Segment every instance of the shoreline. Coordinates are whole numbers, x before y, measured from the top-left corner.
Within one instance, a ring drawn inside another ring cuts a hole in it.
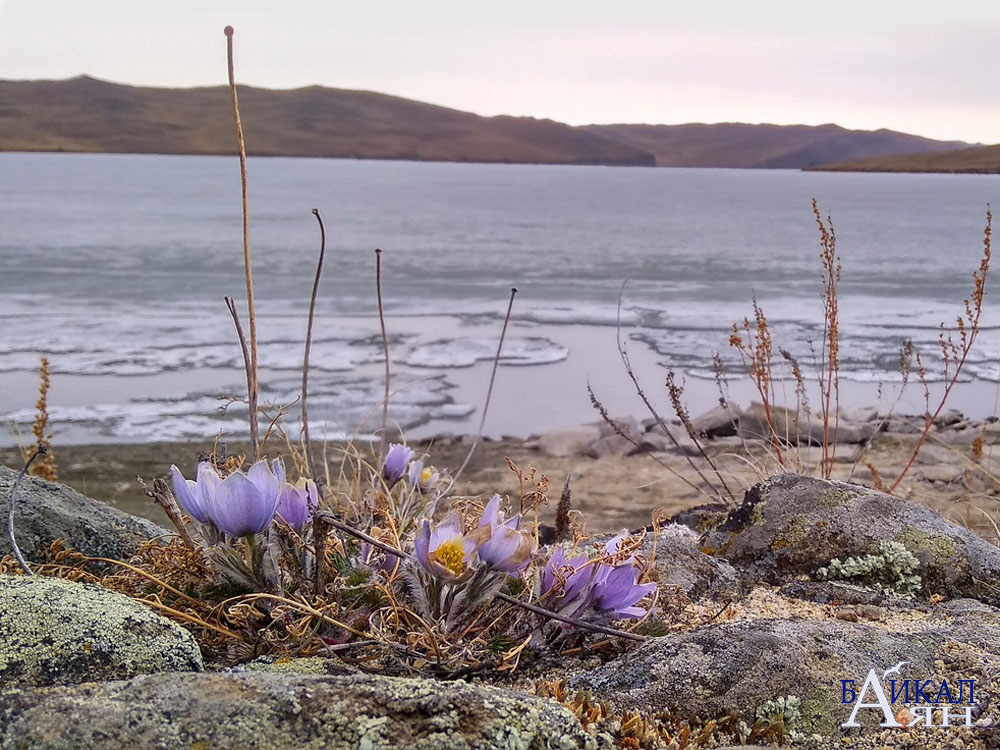
[[[680,442],[677,447],[654,425],[625,416],[618,423],[636,444],[621,438],[605,423],[592,423],[526,437],[483,438],[453,494],[486,497],[495,492],[517,499],[519,480],[508,466],[508,459],[526,474],[533,468],[548,478],[549,514],[553,513],[565,481],[570,481],[573,507],[582,512],[590,532],[612,532],[649,525],[654,510],[661,520],[700,505],[727,501],[713,471],[678,425],[670,427]],[[953,411],[944,413],[895,494],[917,501],[996,542],[1000,535],[993,523],[1000,518],[1000,445],[1000,422],[968,420]],[[123,444],[52,445],[60,480],[89,496],[170,528],[166,517],[142,493],[134,477],[141,476],[147,481],[166,474],[173,463],[187,474],[193,471],[200,452],[211,450],[212,442],[192,440]],[[702,440],[706,453],[714,461],[737,503],[746,489],[770,475],[785,472],[819,475],[823,449],[814,445],[784,446],[780,464],[772,447],[759,437],[732,435]],[[878,488],[880,482],[887,487],[907,463],[919,431],[897,416],[867,444],[838,443],[831,478]],[[461,465],[473,441],[473,435],[447,435],[407,441],[437,468],[453,471]],[[0,463],[17,469],[24,463],[18,448],[0,447]],[[337,467],[344,442],[331,442],[325,446],[331,467]],[[842,437],[865,423],[856,418],[842,423]],[[283,443],[276,441],[269,446],[268,455],[288,455]],[[237,440],[226,446],[231,455],[247,448]],[[705,487],[697,472],[711,478],[716,488]],[[372,444],[361,443],[361,453],[377,450]],[[322,455],[324,445],[316,441],[316,455]],[[978,436],[982,441],[980,452],[973,446]]]

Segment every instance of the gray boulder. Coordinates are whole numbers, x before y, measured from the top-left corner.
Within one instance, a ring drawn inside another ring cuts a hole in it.
[[[695,432],[710,439],[733,436],[737,434],[737,428],[742,411],[738,405],[729,403],[725,406],[720,404],[692,419],[692,426]]]
[[[663,528],[657,542],[654,556],[652,533],[636,552],[648,559],[652,557],[658,583],[680,587],[692,601],[707,596],[717,599],[736,598],[743,592],[737,571],[727,562],[703,553],[698,547],[698,536],[687,527],[672,524]]]
[[[586,457],[598,459],[610,456],[624,456],[633,453],[636,449],[636,444],[641,444],[643,436],[643,430],[638,420],[629,416],[614,419],[614,426],[605,421],[597,423],[598,437],[590,442],[580,454]]]
[[[69,688],[22,690],[5,695],[0,705],[0,747],[33,750],[152,748],[187,750],[196,747],[226,749],[369,750],[411,749],[416,750],[548,750],[597,749],[598,742],[584,731],[572,712],[554,702],[502,689],[461,683],[368,675],[322,676],[253,672],[242,674],[159,674],[123,681]]]
[[[919,577],[920,596],[972,597],[993,604],[1000,602],[1000,591],[995,582],[1000,579],[1000,549],[966,529],[951,523],[931,510],[910,501],[856,485],[790,474],[773,477],[749,489],[741,505],[730,512],[722,523],[702,536],[702,551],[725,559],[757,580],[778,584],[803,574],[814,576],[833,561],[879,554],[880,546],[890,542],[901,544],[920,565],[912,572]]]
[[[771,426],[781,442],[787,444],[822,445],[825,437],[832,443],[861,444],[870,439],[874,433],[874,424],[865,422],[852,422],[842,416],[835,430],[832,421],[826,436],[822,418],[815,414],[810,414],[774,405],[769,406],[769,413],[760,402],[754,402],[740,415],[737,433],[743,440],[768,443],[772,440]]]
[[[202,658],[198,645],[188,631],[128,597],[98,586],[39,576],[0,575],[0,689],[22,686],[40,686],[74,684],[93,681],[121,679],[152,672],[203,669]]]
[[[526,443],[527,448],[538,450],[542,455],[555,458],[571,458],[583,455],[588,451],[590,444],[598,440],[601,436],[600,429],[595,425],[586,425],[575,429],[555,430],[544,433],[533,438]]]
[[[592,690],[595,698],[620,709],[658,710],[675,705],[683,717],[693,714],[708,720],[737,712],[751,725],[764,704],[793,695],[801,701],[798,717],[788,728],[806,734],[839,735],[853,708],[842,704],[841,680],[852,679],[859,690],[871,668],[879,674],[905,660],[900,679],[933,679],[936,687],[943,678],[955,687],[958,680],[976,679],[976,700],[989,700],[990,677],[1000,665],[1000,629],[994,625],[976,625],[956,618],[946,623],[916,624],[906,632],[893,632],[870,625],[837,621],[759,620],[711,626],[693,632],[672,634],[654,639],[627,654],[570,680],[570,688]],[[870,728],[882,720],[881,712],[862,710],[857,718]],[[978,719],[999,719],[997,705],[987,709],[982,705],[973,710]]]
[[[18,487],[15,509],[15,530],[17,544],[26,558],[35,561],[43,561],[51,544],[56,539],[65,540],[70,547],[89,556],[124,559],[131,555],[139,544],[167,532],[151,521],[122,512],[106,504],[87,497],[67,486],[32,477],[26,477]],[[7,502],[11,487],[18,472],[0,465],[0,505],[6,522]],[[11,553],[5,532],[0,537],[0,556]]]

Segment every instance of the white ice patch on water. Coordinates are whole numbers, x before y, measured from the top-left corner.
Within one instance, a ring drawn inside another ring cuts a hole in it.
[[[221,431],[229,435],[245,435],[247,407],[244,401],[231,399],[227,394],[242,394],[241,385],[234,385],[211,392],[169,393],[134,399],[121,403],[49,408],[50,421],[57,431],[60,425],[81,427],[107,438],[144,442],[210,438]],[[356,377],[330,376],[316,373],[310,382],[309,414],[311,436],[316,439],[333,439],[351,434],[370,435],[380,427],[384,383],[380,377]],[[476,410],[471,404],[455,403],[451,393],[453,386],[443,376],[421,377],[398,375],[393,380],[388,413],[390,424],[406,430],[435,419],[461,419]],[[259,403],[262,409],[261,430],[266,428],[272,415],[283,408],[285,415],[282,425],[289,435],[297,438],[300,428],[300,378],[262,379]],[[32,408],[0,415],[0,424],[14,425],[22,431],[29,429],[36,414]]]
[[[414,367],[437,368],[451,368],[470,367],[480,361],[490,361],[495,358],[498,340],[485,337],[462,337],[415,344],[395,358],[400,362]],[[569,353],[567,348],[544,337],[509,337],[504,342],[501,358],[502,364],[519,365],[532,365],[549,364],[565,360]]]
[[[21,313],[0,323],[0,372],[36,370],[40,356],[50,357],[50,372],[59,374],[132,376],[208,368],[243,368],[242,353],[232,323],[216,312],[169,311],[153,314],[108,305],[107,309],[47,310],[43,317]],[[382,341],[364,329],[345,326],[320,317],[315,324],[310,359],[312,369],[331,372],[349,371],[358,366],[378,361],[382,355]],[[301,316],[259,316],[258,358],[262,369],[300,370],[304,353],[305,325]],[[405,337],[393,336],[390,344],[401,344]]]

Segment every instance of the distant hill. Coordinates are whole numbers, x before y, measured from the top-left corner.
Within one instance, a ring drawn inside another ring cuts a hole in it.
[[[708,167],[802,169],[830,163],[900,154],[911,154],[951,150],[968,147],[969,143],[938,141],[888,130],[867,131],[849,130],[833,124],[816,126],[796,125],[785,126],[762,124],[723,123],[719,124],[648,125],[621,124],[585,126],[588,132],[654,153],[657,166],[678,167]]]
[[[919,154],[890,157],[883,157],[819,166],[817,170],[838,171],[902,172],[994,173],[1000,173],[1000,145],[969,148],[939,153]]]
[[[312,87],[292,90],[271,90],[239,86],[239,100],[249,154],[280,156],[305,156],[450,161],[628,165],[653,165],[653,156],[628,144],[611,141],[555,121],[521,117],[486,117],[376,93]],[[228,88],[161,89],[119,85],[84,76],[63,81],[0,81],[0,150],[190,154],[234,154],[235,142]]]
[[[890,131],[850,131],[835,125],[799,126],[728,124],[571,126],[550,120],[506,116],[488,117],[372,92],[334,89],[315,86],[291,90],[274,90],[240,86],[239,94],[248,151],[252,155],[401,159],[407,160],[700,167],[801,168],[872,157],[953,150],[970,146],[961,142],[943,142]],[[236,149],[227,87],[172,89],[125,86],[83,76],[62,81],[0,81],[0,151],[47,151],[186,154],[232,154]]]

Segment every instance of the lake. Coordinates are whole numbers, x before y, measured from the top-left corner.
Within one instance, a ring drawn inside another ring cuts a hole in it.
[[[898,387],[899,344],[911,337],[933,379],[940,380],[939,325],[960,314],[980,260],[987,204],[1000,200],[1000,176],[859,174],[782,171],[451,164],[252,157],[249,162],[251,225],[264,401],[286,406],[294,429],[308,298],[320,245],[313,209],[319,209],[327,227],[327,253],[313,344],[310,411],[314,435],[367,434],[377,427],[383,384],[374,277],[375,247],[383,249],[385,305],[393,363],[391,418],[411,435],[475,431],[511,286],[519,288],[486,433],[523,435],[595,420],[586,390],[588,381],[615,414],[643,414],[617,358],[616,325],[650,394],[662,405],[665,367],[684,378],[692,412],[710,408],[718,396],[711,365],[714,352],[726,362],[732,398],[746,406],[753,394],[727,338],[757,300],[771,323],[774,343],[796,356],[810,377],[822,330],[819,242],[810,199],[832,216],[843,266],[840,290],[842,390],[846,403],[868,404]],[[239,174],[236,158],[0,153],[0,425],[0,441],[26,443],[36,397],[38,358],[48,355],[53,373],[50,407],[57,442],[151,441],[243,433],[239,406],[218,397],[241,395],[242,359],[223,295],[244,299]],[[973,416],[993,414],[1000,375],[1000,331],[989,284],[984,327],[953,404]],[[910,386],[898,408],[920,412],[923,394]]]

